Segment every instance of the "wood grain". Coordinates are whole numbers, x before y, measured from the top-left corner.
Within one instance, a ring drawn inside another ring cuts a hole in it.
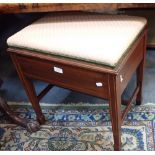
[[[73,11],[90,10],[114,10],[124,8],[155,8],[155,4],[153,3],[1,3],[0,6],[0,13],[20,13],[37,12],[41,12],[58,11]]]

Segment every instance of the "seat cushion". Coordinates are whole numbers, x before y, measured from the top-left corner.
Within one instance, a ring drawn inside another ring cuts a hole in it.
[[[40,52],[44,54],[49,54],[57,56],[86,61],[88,62],[95,63],[102,65],[107,65],[111,67],[115,67],[124,54],[126,53],[140,33],[143,29],[147,22],[145,18],[123,15],[112,15],[90,14],[54,15],[50,12],[49,14],[26,27],[9,38],[8,38],[7,42],[9,46],[19,48],[28,49],[35,52]]]

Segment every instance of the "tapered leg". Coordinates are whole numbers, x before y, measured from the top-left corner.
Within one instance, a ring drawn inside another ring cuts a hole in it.
[[[143,85],[144,73],[144,69],[146,61],[146,49],[147,39],[147,35],[145,35],[145,37],[143,41],[144,41],[143,46],[143,58],[137,69],[137,87],[138,85],[140,89],[137,95],[136,104],[136,105],[140,105],[142,102],[142,91]]]
[[[39,104],[39,99],[38,101],[37,95],[35,91],[35,89],[31,80],[26,77],[23,73],[21,68],[17,60],[16,56],[11,54],[11,57],[18,73],[19,77],[22,82],[26,92],[32,105],[34,110],[35,110],[37,118],[37,120],[38,120],[40,124],[44,124],[45,122],[45,118],[41,110],[41,108]]]
[[[30,101],[36,113],[37,119],[38,120],[40,124],[44,124],[45,122],[45,118],[42,112],[41,108],[39,104],[39,101],[36,94],[35,89],[31,80],[25,77],[24,76],[24,81],[23,81],[25,86],[25,90],[26,90]]]
[[[109,102],[109,106],[111,118],[112,127],[114,142],[114,150],[117,151],[121,150],[121,95],[120,95],[118,86],[116,81],[117,81],[115,76],[110,76],[109,81],[110,88],[109,97],[110,97]]]
[[[137,69],[137,87],[138,85],[140,89],[139,90],[138,95],[137,93],[136,105],[140,105],[142,101],[142,92],[143,84],[144,70],[144,59],[140,64]]]

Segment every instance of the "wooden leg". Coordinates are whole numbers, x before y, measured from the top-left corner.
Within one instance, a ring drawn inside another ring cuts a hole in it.
[[[140,105],[142,102],[142,91],[143,85],[144,73],[144,69],[146,61],[146,47],[147,39],[147,35],[145,35],[143,47],[143,58],[141,62],[138,67],[136,73],[137,71],[137,85],[138,85],[140,89],[137,95],[136,104],[136,105]]]
[[[30,121],[26,119],[18,117],[11,109],[4,99],[0,97],[0,111],[4,112],[4,114],[5,114],[15,123],[25,128],[30,132],[34,132],[40,129],[39,123],[35,121]]]
[[[115,76],[111,76],[109,79],[110,89],[109,94],[110,92],[109,97],[110,97],[109,101],[109,105],[111,120],[113,133],[114,143],[114,150],[117,151],[121,150],[121,96],[119,92],[119,89],[117,87],[116,77]]]
[[[5,100],[1,97],[0,98],[0,111],[7,115],[13,122],[25,128],[30,132],[34,132],[40,129],[40,127],[38,123],[39,122],[34,121],[30,121],[26,119],[18,117],[11,109]],[[0,78],[0,88],[1,86],[1,85],[3,82]]]
[[[137,93],[136,105],[141,105],[142,99],[142,91],[143,85],[144,71],[144,59],[140,64],[137,69],[137,87],[138,85],[140,89],[139,90],[138,95]]]
[[[30,101],[36,113],[37,119],[38,120],[40,124],[44,124],[45,122],[45,118],[42,112],[41,108],[39,104],[39,101],[36,94],[35,89],[31,80],[25,77],[23,83],[24,81],[25,89],[26,90]]]
[[[37,118],[37,120],[38,120],[40,124],[44,124],[45,122],[45,118],[41,110],[41,108],[39,104],[39,100],[36,93],[35,89],[31,80],[26,77],[23,73],[21,68],[16,57],[17,56],[15,56],[11,54],[11,57],[18,73],[19,77],[22,82],[26,92],[32,105],[34,110],[35,110]]]

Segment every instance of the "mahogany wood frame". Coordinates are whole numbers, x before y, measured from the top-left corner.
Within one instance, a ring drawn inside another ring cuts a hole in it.
[[[8,49],[19,76],[23,84],[30,101],[36,113],[38,122],[39,121],[40,124],[44,124],[45,118],[41,110],[39,103],[40,99],[51,89],[53,85],[63,87],[91,95],[109,100],[109,109],[111,118],[112,126],[114,141],[114,150],[121,150],[121,125],[134,100],[139,105],[142,99],[142,95],[143,77],[145,60],[146,50],[146,39],[147,29],[145,28],[138,38],[129,50],[124,57],[115,68],[105,67],[97,65],[90,63],[64,58],[60,58],[39,53],[21,49],[14,48],[12,47]],[[132,76],[135,71],[137,72],[137,86],[133,94],[130,99],[126,103],[127,107],[122,113],[121,109],[121,102],[122,104],[121,97],[123,92]],[[41,80],[50,83],[39,95],[37,95],[31,79]],[[63,74],[55,73],[53,70],[54,65],[58,67],[63,68],[64,72]],[[96,87],[95,82],[102,82],[104,87]]]
[[[42,12],[59,11],[79,11],[83,10],[87,11],[92,10],[113,10],[127,8],[146,8],[148,9],[155,8],[155,4],[153,3],[0,3],[0,13],[20,13],[37,12]]]

